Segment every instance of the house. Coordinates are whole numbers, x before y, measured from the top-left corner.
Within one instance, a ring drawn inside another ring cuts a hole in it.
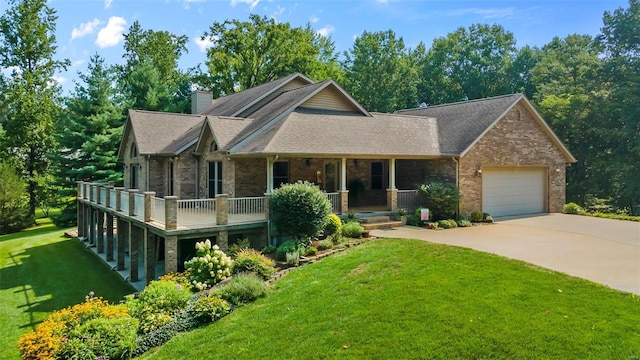
[[[255,245],[270,238],[267,207],[269,194],[283,183],[308,179],[326,191],[336,213],[386,211],[418,207],[416,185],[428,179],[450,182],[458,185],[461,196],[459,212],[485,211],[497,216],[561,211],[565,201],[565,165],[576,161],[522,93],[431,107],[403,110],[392,114],[368,112],[331,79],[317,83],[298,73],[214,100],[208,92],[195,92],[192,99],[192,115],[129,110],[118,155],[124,164],[124,186],[79,183],[79,232],[122,271],[128,270],[130,280],[135,281],[141,276],[150,281],[160,271],[175,271],[190,254],[194,242],[205,237],[214,238],[223,248],[238,238],[249,237]],[[155,268],[160,261],[165,269]],[[117,235],[113,234],[114,220]]]

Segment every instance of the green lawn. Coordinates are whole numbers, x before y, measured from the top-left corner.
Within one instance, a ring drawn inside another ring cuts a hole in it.
[[[294,271],[275,283],[268,297],[239,309],[216,323],[179,336],[145,357],[155,359],[305,359],[312,358],[394,359],[637,359],[640,355],[640,298],[524,263],[466,249],[404,240],[376,240]]]
[[[18,233],[0,236],[0,326],[2,336],[0,336],[0,359],[18,359],[17,341],[20,335],[32,329],[51,312],[84,301],[84,297],[90,291],[95,291],[96,295],[112,301],[119,301],[124,295],[135,291],[117,275],[106,268],[95,255],[77,240],[63,237],[63,230],[57,228],[47,219],[38,219],[38,226]]]

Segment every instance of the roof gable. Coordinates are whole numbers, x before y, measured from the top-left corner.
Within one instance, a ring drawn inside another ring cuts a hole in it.
[[[157,112],[136,110],[129,110],[129,114],[125,126],[118,156],[122,159],[125,153],[125,140],[128,136],[133,135],[140,155],[149,155],[178,154],[185,150],[196,142],[201,128],[201,125],[205,118],[204,116],[196,115]]]
[[[313,81],[300,73],[295,73],[288,76],[280,78],[270,82],[253,87],[237,93],[232,94],[213,100],[212,105],[208,107],[199,114],[204,115],[215,115],[235,117],[240,116],[246,117],[247,114],[243,114],[247,109],[276,93],[283,90],[286,90],[290,87],[287,85],[302,86],[313,83]]]

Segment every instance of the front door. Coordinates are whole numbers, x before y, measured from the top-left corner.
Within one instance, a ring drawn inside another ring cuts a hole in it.
[[[338,161],[332,160],[330,161],[325,161],[324,166],[324,190],[328,193],[332,193],[337,191],[338,186]]]

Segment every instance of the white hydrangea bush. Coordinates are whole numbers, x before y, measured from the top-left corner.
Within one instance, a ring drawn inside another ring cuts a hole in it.
[[[212,245],[210,240],[208,239],[202,242],[197,242],[195,246],[197,256],[185,262],[185,267],[189,274],[189,279],[195,288],[200,291],[204,290],[208,288],[230,276],[233,266],[233,260],[219,249],[218,245]]]

